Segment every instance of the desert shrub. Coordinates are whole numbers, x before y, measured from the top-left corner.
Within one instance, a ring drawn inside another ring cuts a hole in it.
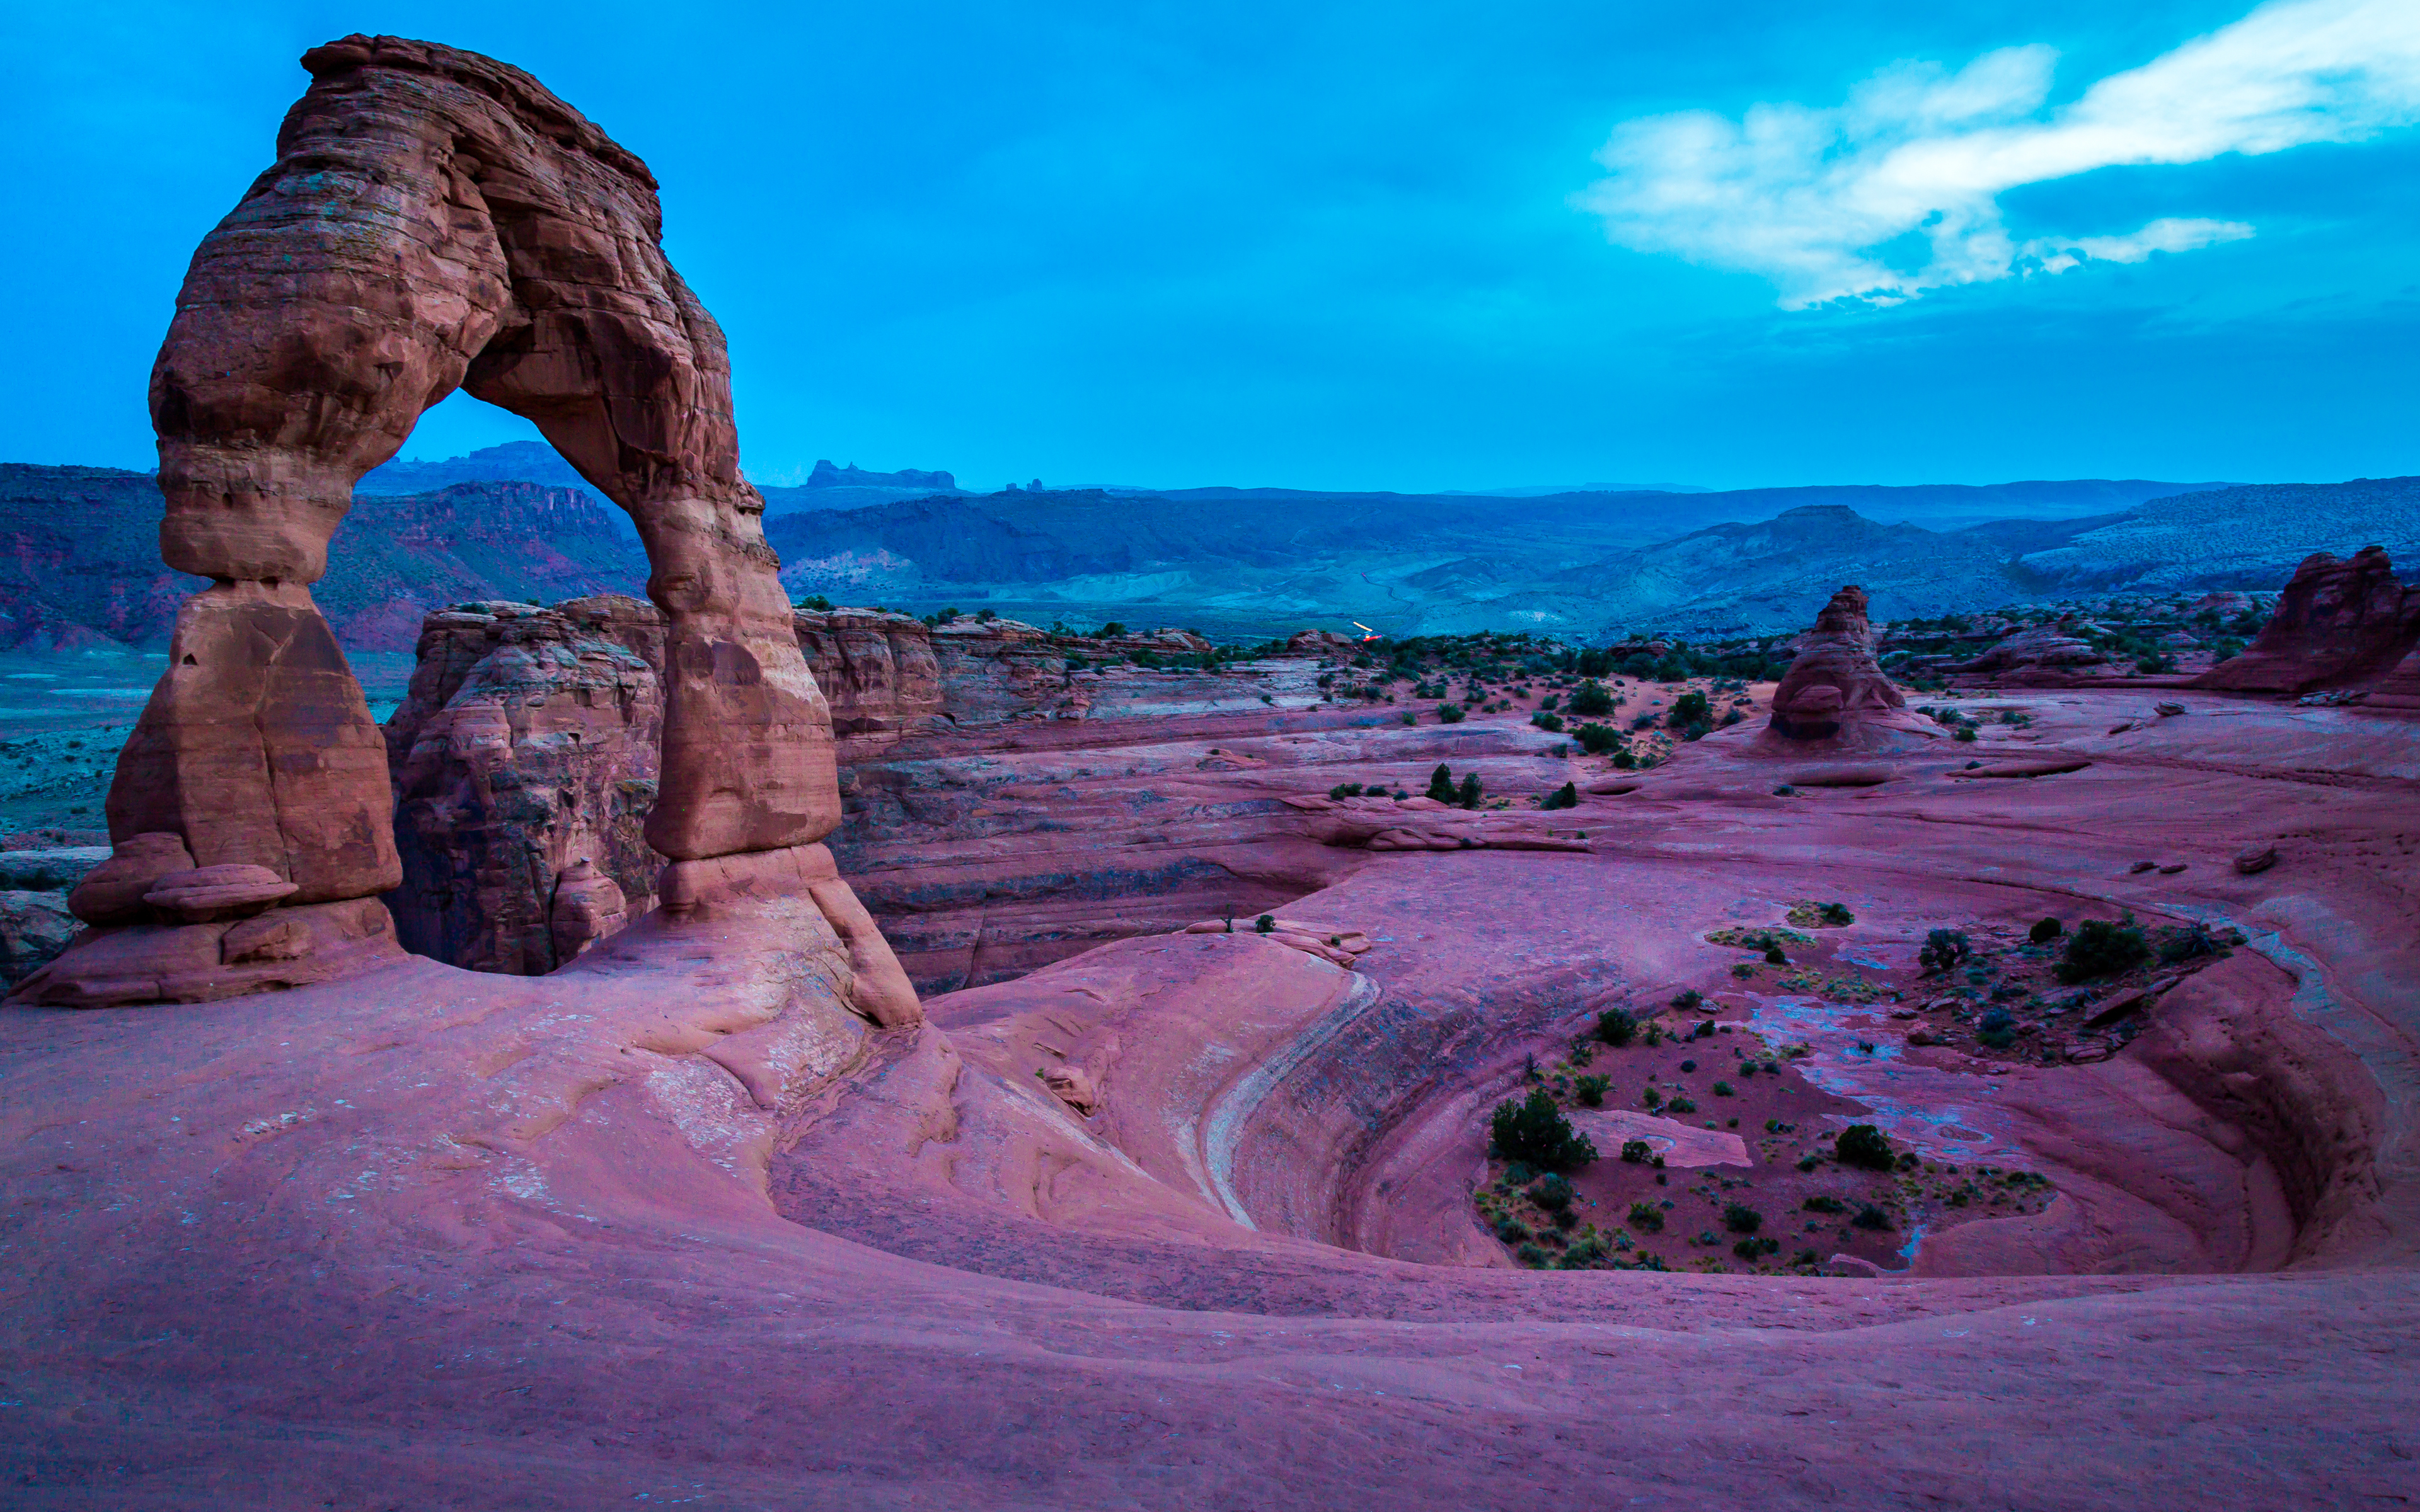
[[[1666,1225],[1666,1215],[1655,1203],[1642,1201],[1634,1203],[1628,1211],[1627,1221],[1631,1227],[1651,1233],[1662,1232]]]
[[[1668,723],[1675,729],[1704,725],[1711,719],[1711,705],[1707,697],[1703,692],[1692,691],[1676,698],[1668,717]]]
[[[1542,799],[1540,806],[1542,810],[1553,810],[1577,808],[1578,798],[1575,782],[1567,782]]]
[[[1451,703],[1439,703],[1437,710],[1438,718],[1441,723],[1448,724],[1462,722],[1466,712],[1462,706]]]
[[[1755,975],[1755,965],[1743,962],[1734,964],[1731,968],[1731,973],[1734,977],[1743,979],[1751,978]]]
[[[1587,723],[1578,727],[1575,733],[1578,743],[1584,751],[1591,755],[1602,754],[1618,747],[1622,739],[1618,732],[1601,723]],[[1615,764],[1620,767],[1624,764],[1621,757],[1617,757]]]
[[[1851,1124],[1836,1136],[1835,1156],[1841,1164],[1854,1167],[1877,1171],[1888,1171],[1894,1164],[1894,1154],[1887,1139],[1873,1124]]]
[[[1518,1103],[1508,1100],[1497,1107],[1491,1118],[1492,1145],[1498,1158],[1520,1161],[1545,1171],[1574,1171],[1584,1167],[1598,1156],[1590,1140],[1575,1133],[1549,1093],[1542,1088]]]
[[[1498,1219],[1495,1227],[1496,1235],[1501,1241],[1508,1243],[1515,1243],[1529,1240],[1530,1230],[1517,1220],[1508,1216]]]
[[[1946,974],[1971,954],[1971,942],[1962,932],[1943,928],[1931,930],[1917,958],[1924,975]]]
[[[2016,1020],[2006,1008],[1993,1008],[1984,1014],[1978,1024],[1978,1040],[1984,1046],[1999,1049],[2008,1048],[2016,1039]]]
[[[1362,784],[1358,782],[1338,783],[1330,789],[1328,795],[1331,799],[1341,799],[1345,797],[1361,795],[1364,790]]]
[[[2224,952],[2225,943],[2204,924],[2196,922],[2163,932],[2157,949],[2158,959],[2164,964],[2170,964]]]
[[[799,600],[797,607],[814,611],[828,611],[833,607],[831,602],[827,596],[820,594],[813,594]]]
[[[1845,904],[1836,902],[1823,904],[1819,910],[1823,922],[1829,927],[1846,927],[1854,923],[1854,915]]]
[[[1570,1270],[1597,1268],[1607,1260],[1607,1249],[1603,1240],[1595,1236],[1589,1236],[1571,1244],[1558,1262],[1558,1268]]]
[[[1528,1188],[1528,1196],[1541,1208],[1550,1212],[1569,1209],[1573,1199],[1573,1189],[1569,1181],[1561,1175],[1549,1173]]]
[[[1638,764],[1637,758],[1627,748],[1615,751],[1611,764],[1614,768],[1621,770],[1635,769]]]
[[[1671,1000],[1670,1006],[1676,1009],[1690,1010],[1697,1008],[1703,1002],[1702,995],[1694,989],[1685,989]]]
[[[2070,936],[2055,973],[2061,981],[2071,983],[2122,972],[2148,960],[2151,949],[2130,913],[2118,921],[2088,919],[2080,923]]]
[[[1761,1213],[1738,1202],[1726,1204],[1723,1214],[1725,1227],[1735,1234],[1755,1234],[1762,1225]]]
[[[1680,1062],[1680,1070],[1684,1073],[1693,1073],[1697,1069],[1697,1062],[1693,1059],[1684,1059]]]
[[[1524,1243],[1519,1246],[1515,1253],[1517,1261],[1526,1268],[1543,1269],[1547,1266],[1549,1257],[1545,1250],[1535,1243]]]
[[[1565,705],[1572,715],[1582,717],[1597,717],[1609,715],[1615,705],[1611,693],[1598,682],[1592,679],[1583,683],[1571,692]]]
[[[1978,739],[1975,727],[1968,725],[1959,725],[1954,732],[1953,740],[1962,743],[1973,743]]]
[[[1629,1140],[1622,1145],[1620,1157],[1623,1162],[1633,1164],[1647,1164],[1652,1157],[1652,1148],[1644,1140]]]
[[[1611,653],[1601,648],[1590,648],[1579,652],[1571,670],[1576,671],[1582,677],[1592,679],[1601,678],[1610,673],[1613,666]]]
[[[2037,945],[2045,944],[2058,937],[2065,930],[2060,920],[2054,917],[2045,917],[2035,923],[2028,932],[2028,940]]]
[[[1682,1116],[1693,1114],[1699,1110],[1694,1101],[1684,1096],[1673,1098],[1668,1105],[1668,1110],[1671,1115]]]
[[[1465,774],[1458,790],[1458,801],[1461,807],[1466,810],[1474,810],[1478,808],[1483,793],[1481,781],[1476,772]]]
[[[1754,1260],[1764,1256],[1777,1253],[1780,1247],[1779,1242],[1770,1238],[1752,1238],[1737,1241],[1732,1247],[1733,1253],[1742,1259]]]
[[[1450,766],[1440,763],[1432,772],[1425,794],[1430,800],[1450,805],[1457,800]]]
[[[1605,1094],[1610,1084],[1610,1077],[1600,1073],[1579,1076],[1575,1083],[1575,1096],[1582,1105],[1592,1108],[1602,1106]]]
[[[1564,723],[1561,717],[1554,713],[1542,709],[1531,716],[1530,723],[1535,727],[1549,733],[1563,733]]]
[[[1409,726],[1417,725],[1417,716],[1410,711],[1404,711],[1399,716],[1400,721],[1403,725]]]
[[[1846,1203],[1835,1196],[1820,1195],[1807,1197],[1802,1205],[1806,1211],[1825,1213],[1838,1213],[1846,1211]]]
[[[1254,928],[1256,933],[1266,934],[1274,932],[1276,924],[1273,915],[1264,914],[1256,918]]]
[[[1637,1036],[1638,1025],[1635,1017],[1620,1008],[1599,1012],[1593,1032],[1596,1039],[1607,1044],[1619,1047],[1629,1045]]]
[[[1788,964],[1788,957],[1779,944],[1776,943],[1768,945],[1764,951],[1763,958],[1768,964]]]
[[[1735,1091],[1730,1083],[1724,1080],[1717,1080],[1712,1086],[1711,1090],[1714,1095],[1720,1097],[1730,1097],[1735,1095]]]
[[[1860,1206],[1852,1222],[1855,1227],[1871,1230],[1887,1230],[1893,1227],[1887,1213],[1879,1206],[1869,1203]]]

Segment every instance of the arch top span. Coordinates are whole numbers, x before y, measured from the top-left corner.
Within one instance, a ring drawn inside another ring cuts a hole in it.
[[[423,411],[458,388],[528,418],[580,472],[633,516],[650,562],[649,594],[668,614],[666,736],[649,843],[677,861],[813,843],[840,818],[828,710],[796,643],[756,492],[740,474],[723,333],[662,254],[656,182],[643,162],[520,69],[423,40],[353,36],[305,54],[313,82],[280,127],[277,159],[196,251],[150,382],[164,497],[162,552],[171,566],[215,580],[180,613],[173,663],[123,758],[109,805],[113,836],[162,830],[184,836],[197,861],[260,864],[301,885],[304,900],[370,896],[397,881],[382,744],[309,595],[360,475],[394,455]]]

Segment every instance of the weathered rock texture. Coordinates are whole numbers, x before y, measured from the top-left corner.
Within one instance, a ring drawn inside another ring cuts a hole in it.
[[[1944,669],[1954,673],[1987,674],[1993,683],[2008,686],[2068,686],[2082,680],[2086,675],[2109,670],[2108,656],[2076,635],[2066,625],[2046,625],[2012,633],[1972,660]]]
[[[2385,549],[2369,546],[2345,561],[2324,552],[2304,559],[2284,590],[2272,619],[2250,648],[2195,679],[2193,686],[2225,690],[2295,693],[2353,687],[2387,677],[2420,646],[2420,589],[2408,588],[2397,579]]]
[[[1791,742],[1828,741],[1849,745],[1862,744],[1887,730],[1915,731],[1920,726],[1905,710],[1905,698],[1883,672],[1875,659],[1866,595],[1854,585],[1840,588],[1819,615],[1813,629],[1800,640],[1796,656],[1773,696],[1769,732]]]
[[[797,641],[756,492],[739,474],[722,334],[662,255],[656,185],[643,163],[517,69],[430,43],[353,36],[305,54],[314,82],[280,129],[277,161],[197,250],[150,380],[167,565],[214,583],[178,609],[171,666],[126,748],[108,804],[112,836],[178,835],[198,866],[254,865],[292,883],[294,905],[373,898],[401,882],[384,744],[311,593],[359,477],[392,455],[424,409],[458,387],[530,419],[583,476],[632,516],[650,562],[649,594],[662,613],[656,793],[643,823],[646,844],[676,861],[813,844],[840,821],[829,712]],[[513,733],[512,696],[530,682],[507,670],[433,734],[426,764],[473,786],[478,741]],[[551,898],[489,920],[510,942],[490,949],[553,959]],[[501,856],[464,853],[437,908],[479,907]],[[571,698],[638,696],[630,660],[601,653]],[[444,774],[411,771],[414,786],[444,789]],[[633,702],[624,723],[651,725]]]
[[[465,605],[427,616],[411,688],[385,728],[405,882],[388,896],[403,943],[412,950],[475,969],[540,975],[566,961],[557,926],[562,878],[583,862],[615,887],[629,917],[650,907],[662,857],[648,844],[643,826],[656,796],[664,707],[660,673],[666,629],[662,613],[637,600],[603,594],[544,609],[505,603]]]
[[[1257,906],[1293,896],[1300,887],[1233,887],[1226,870],[1194,858],[1088,856],[1073,879],[1065,841],[1084,842],[1078,814],[1099,818],[1089,797],[1063,796],[1055,823],[1047,793],[970,800],[1002,784],[1010,769],[993,751],[1032,746],[1091,748],[1225,734],[1254,736],[1319,705],[1318,664],[1308,658],[1183,669],[1094,665],[1107,658],[1200,656],[1209,645],[1181,631],[1103,639],[1054,636],[1019,622],[966,618],[935,627],[907,615],[844,609],[794,611],[792,631],[819,685],[829,689],[854,825],[834,839],[854,874],[870,866],[892,872],[930,841],[961,852],[950,884],[927,872],[908,887],[888,874],[874,897],[883,919],[911,929],[910,961],[921,980],[959,982],[978,953],[987,972],[1019,968],[1224,902]],[[566,932],[565,877],[584,859],[622,895],[630,919],[654,902],[661,862],[640,825],[655,791],[666,618],[649,604],[600,595],[544,609],[511,603],[463,604],[427,616],[411,691],[386,725],[404,883],[386,897],[408,949],[468,968],[526,975],[552,970],[597,936]],[[584,901],[569,906],[581,919],[611,917]],[[1156,755],[1125,760],[1121,769],[1160,768]],[[1214,772],[1260,763],[1206,759]]]

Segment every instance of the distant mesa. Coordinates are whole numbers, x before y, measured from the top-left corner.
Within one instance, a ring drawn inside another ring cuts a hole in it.
[[[841,487],[845,486],[956,489],[954,474],[947,471],[907,469],[890,472],[874,471],[861,469],[853,464],[839,468],[827,459],[817,459],[804,486],[809,488]]]

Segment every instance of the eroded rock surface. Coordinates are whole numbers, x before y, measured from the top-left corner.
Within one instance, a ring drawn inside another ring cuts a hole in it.
[[[2408,588],[2397,579],[2386,551],[2371,546],[2345,561],[2323,551],[2304,560],[2285,588],[2273,616],[2251,647],[2195,679],[2193,686],[2215,689],[2291,693],[2353,687],[2395,677],[2397,691],[2410,677],[2397,666],[2420,651],[2420,589]]]
[[[1799,640],[1796,657],[1774,693],[1768,731],[1782,741],[1855,747],[1923,732],[1922,721],[1906,711],[1904,695],[1885,676],[1876,660],[1865,594],[1854,585],[1841,588],[1822,610],[1812,630]]]

